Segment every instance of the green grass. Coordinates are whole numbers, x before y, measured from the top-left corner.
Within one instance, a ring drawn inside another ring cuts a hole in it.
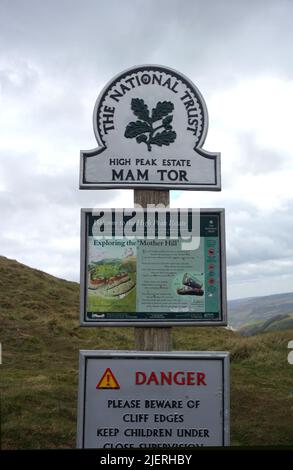
[[[0,279],[1,339],[3,351],[3,363],[0,367],[1,375],[1,436],[3,449],[75,448],[78,372],[78,354],[80,349],[134,349],[133,328],[80,328],[78,319],[79,299],[79,286],[53,277],[0,257]],[[266,333],[250,337],[242,337],[235,333],[221,328],[173,328],[173,350],[222,350],[231,352],[231,445],[293,445],[293,366],[287,363],[288,342],[293,339],[293,330]]]
[[[293,329],[293,314],[288,314],[285,319],[280,320],[269,325],[266,329],[266,331],[271,331],[289,329],[289,328]]]
[[[249,336],[266,332],[274,331],[278,331],[290,329],[293,329],[293,313],[285,314],[281,316],[279,315],[275,316],[268,320],[259,320],[254,322],[250,322],[245,324],[238,330],[240,334],[245,336]]]

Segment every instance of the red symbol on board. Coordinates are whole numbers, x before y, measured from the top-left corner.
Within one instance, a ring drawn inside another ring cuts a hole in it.
[[[210,254],[211,256],[215,254],[215,249],[211,247],[211,248],[208,249],[209,256]]]
[[[104,373],[97,385],[96,388],[97,389],[120,389],[120,386],[116,378],[110,368],[107,368]]]

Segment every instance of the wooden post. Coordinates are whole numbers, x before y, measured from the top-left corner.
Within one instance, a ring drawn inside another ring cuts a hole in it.
[[[135,347],[137,350],[150,351],[168,351],[172,350],[172,327],[135,327],[134,329]],[[158,205],[159,204],[169,207],[169,190],[161,191],[157,190],[153,191],[147,190],[134,190],[134,205],[139,205],[144,208],[146,208],[148,204]]]

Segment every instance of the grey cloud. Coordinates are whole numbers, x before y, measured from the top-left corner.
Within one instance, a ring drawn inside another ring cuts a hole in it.
[[[228,289],[230,298],[239,298],[263,295],[268,295],[287,292],[292,292],[292,276],[293,258],[285,265],[277,261],[273,266],[270,262],[264,262],[260,264],[248,264],[234,267],[228,269]]]
[[[292,242],[293,224],[293,199],[280,202],[279,210],[269,211],[263,211],[247,201],[240,198],[237,194],[237,189],[229,190],[224,185],[222,193],[208,193],[204,194],[198,193],[190,200],[188,206],[193,207],[225,207],[226,229],[226,238],[227,258],[228,266],[233,267],[248,264],[261,263],[266,260],[284,260],[293,256],[293,246]],[[172,202],[172,208],[178,205],[175,198]],[[262,194],[261,187],[259,197],[266,197]],[[247,183],[247,190],[249,193],[249,180]],[[237,171],[234,176],[237,178]],[[173,193],[173,197],[177,195]]]
[[[45,3],[33,0],[11,2],[7,0],[2,2],[1,11],[2,50],[9,48],[12,54],[43,63],[51,64],[60,73],[65,70],[68,74],[74,72],[81,82],[88,74],[95,72],[105,81],[108,76],[136,63],[153,61],[176,67],[209,86],[244,78],[252,73],[264,73],[274,71],[287,76],[292,74],[292,67],[287,55],[288,45],[292,39],[292,27],[293,3],[285,0],[251,0],[247,2],[240,0],[224,0],[220,2],[165,0],[156,1],[126,0],[122,2],[115,0],[99,1],[89,0],[85,3],[65,0],[61,2],[54,0]]]
[[[16,155],[0,152],[0,159],[5,162],[1,169],[1,178],[6,188],[6,193],[2,197],[6,197],[10,207],[15,209],[21,207],[29,209],[33,207],[37,207],[42,204],[59,205],[67,208],[74,205],[81,205],[88,203],[96,204],[97,196],[92,192],[78,190],[79,178],[78,151],[75,160],[75,164],[59,173],[57,168],[55,174],[48,174],[38,169],[39,165],[39,161],[37,156],[33,154],[20,153]],[[106,191],[99,191],[99,203],[106,204],[118,195],[119,191],[112,192]]]
[[[7,120],[7,134],[11,140],[11,149],[0,142],[0,181],[5,189],[0,194],[0,206],[3,230],[0,237],[1,253],[62,277],[77,279],[79,267],[78,248],[80,207],[119,205],[131,198],[129,191],[78,191],[79,150],[96,146],[91,121],[94,102],[103,85],[115,74],[132,65],[151,62],[170,66],[189,76],[197,85],[205,97],[231,87],[236,82],[260,75],[276,76],[292,80],[292,66],[290,45],[293,39],[293,2],[284,0],[223,0],[219,1],[177,0],[88,0],[84,2],[73,0],[42,2],[38,0],[3,0],[0,4],[0,89],[1,105],[13,109],[20,118],[16,124]],[[293,229],[291,201],[283,201],[279,211],[267,215],[239,198],[235,189],[231,190],[230,173],[225,170],[224,154],[222,161],[224,191],[220,194],[190,193],[190,201],[195,205],[226,208],[227,228],[227,247],[230,281],[235,284],[234,275],[242,282],[248,282],[251,275],[260,280],[263,264],[270,263],[266,273],[267,278],[284,273],[289,276],[289,268],[284,268],[284,262],[292,256],[291,234]],[[254,132],[244,133],[233,134],[243,154],[235,166],[235,179],[239,174],[272,172],[283,167],[286,156],[266,151],[259,146]],[[19,141],[19,152],[15,149]],[[176,206],[176,193],[173,197]]]
[[[0,210],[2,226],[0,237],[1,254],[18,260],[34,267],[62,277],[77,280],[79,269],[79,255],[80,207],[106,207],[118,205],[129,196],[130,192],[112,191],[80,191],[78,187],[78,167],[77,163],[68,171],[64,171],[60,174],[49,175],[38,171],[38,159],[36,155],[28,154],[4,154],[0,152],[0,159],[3,163],[5,156],[5,165],[2,164],[0,182],[4,184],[6,188],[0,195]]]
[[[39,79],[39,75],[36,69],[33,68],[27,61],[23,60],[18,60],[13,62],[8,65],[4,65],[0,70],[0,88],[1,94],[6,96],[13,95],[13,98],[22,97],[29,92],[34,89]]]
[[[235,170],[242,174],[248,173],[259,174],[263,174],[283,169],[289,156],[284,151],[279,152],[262,148],[256,141],[256,135],[252,132],[241,131],[243,132],[238,132],[238,139],[239,147],[241,150],[241,157]]]
[[[229,213],[229,205],[227,208],[227,234],[228,244],[227,242],[228,261],[229,265],[239,265],[247,263],[260,263],[266,260],[274,261],[275,260],[284,260],[293,257],[293,248],[292,243],[293,219],[290,212],[276,211],[266,214],[255,209],[251,211],[245,223],[240,224],[237,220],[233,221],[235,214]]]

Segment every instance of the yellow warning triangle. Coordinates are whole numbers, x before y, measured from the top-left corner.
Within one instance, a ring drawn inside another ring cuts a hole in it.
[[[107,368],[104,373],[97,385],[96,388],[97,389],[118,389],[121,387],[120,386],[118,382],[110,368]]]

